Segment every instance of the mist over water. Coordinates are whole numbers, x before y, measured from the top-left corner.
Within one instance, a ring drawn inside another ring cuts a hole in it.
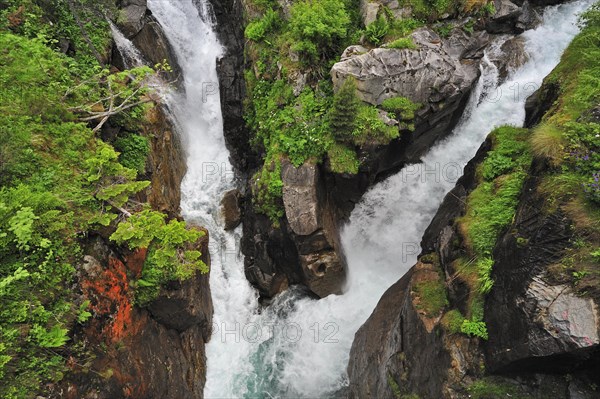
[[[148,0],[148,6],[163,28],[176,54],[183,73],[183,92],[166,94],[166,101],[181,134],[186,151],[188,171],[182,185],[182,213],[187,221],[205,226],[210,231],[212,264],[210,281],[215,310],[213,338],[207,346],[208,369],[205,398],[330,397],[347,384],[346,367],[354,334],[369,316],[383,293],[415,263],[421,237],[446,193],[453,187],[463,168],[492,129],[503,124],[522,125],[524,118],[524,102],[558,62],[561,54],[578,30],[576,14],[587,8],[593,1],[583,0],[547,9],[541,27],[523,34],[530,60],[499,86],[497,70],[485,56],[481,68],[482,76],[461,120],[450,137],[436,145],[423,159],[423,164],[409,165],[397,174],[371,188],[354,211],[342,232],[342,242],[349,263],[349,277],[344,296],[333,295],[318,301],[309,298],[299,289],[293,288],[278,296],[268,308],[260,309],[257,304],[257,294],[245,279],[239,245],[241,229],[225,233],[219,210],[219,203],[225,191],[235,186],[229,155],[224,143],[216,64],[223,51],[214,32],[214,20],[210,6],[205,0]]]

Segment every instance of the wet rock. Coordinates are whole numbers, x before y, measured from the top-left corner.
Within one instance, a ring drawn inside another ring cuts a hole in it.
[[[221,209],[225,222],[225,229],[230,230],[235,229],[241,222],[241,208],[240,204],[241,198],[241,194],[239,190],[236,189],[226,192],[222,199],[221,204]]]
[[[593,299],[580,297],[575,294],[569,285],[551,285],[544,280],[543,276],[536,276],[529,285],[525,294],[524,309],[532,320],[536,320],[543,329],[563,346],[578,348],[585,348],[599,343],[598,332],[600,328],[597,310]],[[559,352],[555,350],[550,353],[555,355]]]
[[[322,298],[332,294],[342,294],[342,287],[346,277],[345,270],[345,266],[336,251],[328,251],[318,252],[300,256],[301,264],[306,277],[306,284],[314,294]]]
[[[492,371],[569,373],[590,362],[598,364],[600,349],[598,338],[599,326],[596,305],[589,299],[576,297],[567,286],[550,284],[545,277],[548,267],[560,260],[564,251],[569,245],[573,233],[570,220],[561,212],[547,213],[543,210],[544,197],[535,193],[538,181],[534,175],[526,184],[523,190],[525,194],[520,202],[511,231],[518,231],[519,238],[526,241],[528,245],[518,245],[516,236],[509,231],[498,240],[494,254],[495,261],[493,275],[495,283],[486,300],[485,317],[489,332],[489,339],[485,346],[486,356],[486,368]]]
[[[521,14],[517,19],[515,27],[519,30],[523,31],[536,28],[540,24],[542,20],[540,13],[533,7],[529,1],[525,1],[521,8]]]
[[[498,68],[499,76],[501,81],[505,80],[510,72],[521,66],[528,61],[529,57],[525,49],[525,42],[523,38],[518,36],[504,42],[500,48],[499,52],[493,54],[490,59]]]
[[[252,149],[249,142],[249,131],[246,127],[243,115],[245,95],[246,97],[244,74],[246,67],[244,56],[245,52],[244,23],[244,8],[240,2],[233,0],[224,0],[220,1],[210,0],[216,19],[216,33],[225,50],[223,55],[217,62],[217,68],[225,142],[230,152],[230,160],[236,170],[240,171],[241,175],[255,167],[258,162],[258,157]]]
[[[126,37],[131,38],[140,32],[146,22],[144,18],[147,12],[147,0],[123,0],[120,7],[119,16],[117,19],[117,25]]]
[[[371,316],[356,333],[352,346],[348,368],[349,382],[349,398],[390,398],[405,394],[416,393],[425,398],[440,398],[445,377],[450,366],[450,357],[443,344],[439,326],[429,333],[415,308],[411,299],[411,287],[414,270],[412,269],[385,292]],[[399,388],[401,392],[393,391],[393,384]]]
[[[147,121],[144,125],[144,135],[150,139],[151,149],[147,163],[147,172],[150,176],[151,185],[147,193],[147,198],[141,198],[142,201],[147,200],[153,208],[166,213],[171,218],[179,216],[179,207],[181,196],[181,182],[187,170],[180,138],[175,132],[174,128],[166,117],[163,110],[158,106],[149,111]]]
[[[209,275],[197,273],[193,278],[182,282],[174,281],[161,288],[159,296],[147,306],[153,318],[166,327],[182,332],[194,327],[199,327],[205,334],[204,341],[208,341],[210,337],[213,309],[209,283]],[[208,245],[209,241],[208,231],[203,228],[196,228],[206,234],[196,243],[188,247],[192,250],[199,250],[202,254],[203,260],[208,266],[210,262]]]
[[[159,23],[150,15],[145,15],[143,26],[137,34],[129,39],[142,54],[147,62],[151,65],[155,65],[161,63],[166,59],[173,72],[166,73],[167,78],[172,81],[179,80],[181,72],[178,64],[176,56],[172,50],[166,37]]]

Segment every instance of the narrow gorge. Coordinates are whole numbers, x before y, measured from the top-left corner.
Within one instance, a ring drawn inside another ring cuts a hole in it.
[[[478,398],[600,398],[600,185],[600,6],[592,0],[241,0],[0,0],[0,82],[0,302],[0,398],[393,398],[397,399]]]

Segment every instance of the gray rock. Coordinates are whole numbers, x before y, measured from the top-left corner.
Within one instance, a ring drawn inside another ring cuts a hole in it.
[[[557,346],[573,349],[588,347],[600,343],[598,332],[600,325],[596,306],[591,298],[584,298],[576,296],[568,285],[550,285],[543,280],[541,276],[536,276],[531,282],[525,294],[529,303],[524,308],[531,320],[535,320],[549,335],[561,343]],[[547,353],[539,353],[536,355],[551,355]],[[558,354],[554,352],[550,354]]]
[[[529,1],[525,1],[522,6],[522,11],[517,20],[516,24],[516,28],[523,31],[533,29],[539,25],[542,20],[541,16],[537,10],[530,5]]]
[[[314,293],[320,297],[324,297],[333,294],[341,294],[341,290],[345,277],[345,266],[338,255],[334,250],[327,251],[300,256],[301,265],[305,274],[307,281],[307,285]]]
[[[344,61],[356,55],[366,54],[369,50],[365,47],[360,45],[351,45],[345,49],[341,56],[341,61]]]
[[[395,19],[399,19],[412,16],[412,7],[404,5],[404,1],[402,6],[398,0],[361,0],[360,5],[362,20],[365,26],[366,26],[373,22],[377,17],[379,11],[384,7],[391,12]]]
[[[291,228],[295,234],[305,236],[312,234],[320,227],[319,210],[319,201],[317,193],[318,175],[318,170],[315,164],[305,164],[297,168],[292,165],[289,161],[283,162],[281,173],[283,185],[283,200],[287,218]]]
[[[365,26],[367,26],[376,20],[381,4],[368,0],[361,0],[360,4],[361,14],[363,18],[363,22]]]
[[[496,12],[487,22],[485,28],[489,33],[519,33],[523,31],[522,29],[518,29],[516,26],[518,20],[521,16],[523,9],[509,0],[496,0],[495,3]]]
[[[411,34],[418,49],[387,49],[377,48],[364,54],[353,56],[334,65],[331,72],[335,87],[339,88],[347,77],[352,76],[357,80],[358,95],[362,100],[374,105],[379,105],[385,99],[397,96],[405,96],[416,102],[422,103],[453,102],[467,94],[479,74],[477,63],[463,63],[455,54],[461,54],[467,49],[463,43],[457,44],[457,40],[443,40],[433,31],[427,28],[422,28]]]

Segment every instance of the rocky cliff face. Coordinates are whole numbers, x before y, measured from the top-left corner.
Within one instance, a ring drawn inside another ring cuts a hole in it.
[[[447,288],[449,307],[465,310],[469,289],[458,279],[455,260],[467,253],[464,240],[455,220],[465,213],[466,196],[477,186],[475,170],[490,148],[490,143],[486,142],[465,169],[464,175],[446,197],[424,235],[421,246],[423,251],[417,264],[398,282],[385,293],[372,315],[356,334],[348,367],[351,397],[400,397],[404,394],[415,394],[425,398],[468,398],[474,385],[493,398],[493,388],[517,397],[538,398],[597,398],[596,385],[600,362],[598,303],[597,296],[582,296],[569,281],[559,281],[553,276],[556,263],[573,246],[573,229],[576,223],[562,205],[548,206],[540,189],[540,181],[549,166],[537,160],[532,165],[529,178],[523,186],[513,222],[497,241],[493,250],[493,288],[485,298],[485,319],[490,339],[481,341],[449,330],[444,313],[434,318],[419,310],[419,298],[413,289],[423,278],[423,272],[434,268]],[[535,124],[556,98],[556,86],[547,84],[528,101],[527,123]]]
[[[206,375],[205,343],[210,339],[213,312],[208,275],[199,274],[183,282],[173,282],[161,289],[158,298],[142,309],[134,304],[133,281],[139,278],[146,256],[146,250],[131,252],[117,247],[108,240],[109,232],[100,231],[97,236],[87,238],[85,255],[76,289],[80,291],[83,300],[90,300],[92,318],[75,332],[74,345],[86,353],[85,364],[69,363],[70,371],[55,396],[69,398],[159,398],[202,398]],[[180,184],[186,170],[182,148],[178,137],[160,107],[155,107],[147,114],[142,133],[150,139],[151,148],[146,167],[146,178],[152,182],[145,195],[138,197],[139,202],[149,202],[152,208],[164,212],[171,218],[179,218]],[[129,36],[149,62],[154,63],[167,59],[177,75],[179,69],[161,29],[149,13],[143,0],[123,1],[123,17],[119,27]],[[191,249],[202,251],[202,260],[210,266],[207,233]],[[119,130],[119,126],[111,126],[102,134],[110,136]],[[112,62],[118,67],[122,61],[117,55]]]

